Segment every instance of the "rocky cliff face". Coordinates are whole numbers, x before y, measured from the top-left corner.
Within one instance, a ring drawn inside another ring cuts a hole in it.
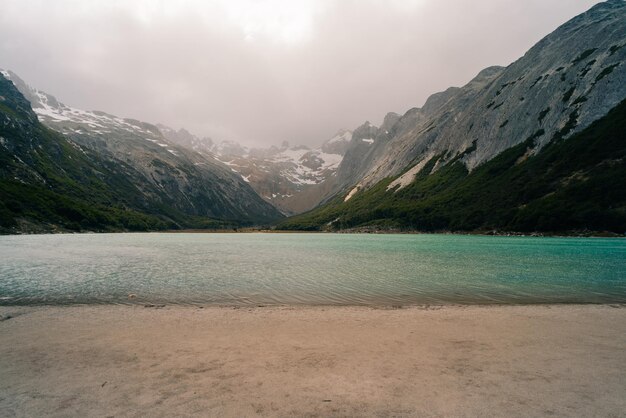
[[[517,61],[507,67],[491,67],[482,71],[466,85],[435,94],[420,108],[411,109],[401,117],[387,117],[381,129],[365,124],[357,129],[322,206],[310,212],[287,220],[278,227],[292,229],[403,228],[417,230],[448,230],[573,231],[605,230],[623,234],[626,227],[626,170],[624,142],[626,123],[626,1],[612,0],[597,5],[563,25],[542,40]]]
[[[422,108],[411,109],[388,128],[365,133],[375,139],[367,153],[363,149],[363,143],[353,140],[339,169],[332,193],[347,193],[368,188],[384,178],[397,175],[438,155],[433,171],[459,157],[470,171],[504,151],[530,138],[535,139],[531,153],[537,153],[548,143],[556,138],[567,137],[582,130],[618,104],[626,95],[626,2],[615,0],[598,4],[590,10],[568,22],[542,40],[517,61],[505,68],[491,67],[484,70],[474,79],[461,88],[452,88],[431,96]],[[415,170],[403,182],[411,182]],[[362,136],[360,127],[355,133],[355,138]],[[383,134],[391,137],[377,137]]]
[[[277,210],[258,196],[247,183],[220,162],[208,155],[199,153],[180,146],[166,139],[156,126],[144,122],[121,118],[101,112],[76,109],[65,105],[52,96],[29,87],[15,74],[3,70],[3,76],[11,81],[30,102],[35,113],[43,124],[61,133],[79,148],[92,151],[120,171],[135,184],[147,208],[164,207],[186,216],[206,217],[246,223],[269,222],[282,216]]]

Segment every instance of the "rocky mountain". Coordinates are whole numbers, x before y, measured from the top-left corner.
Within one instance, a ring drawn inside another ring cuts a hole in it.
[[[393,126],[394,136],[391,141],[380,141],[375,144],[384,150],[371,150],[376,155],[366,167],[355,174],[349,166],[349,159],[337,175],[359,180],[360,187],[367,187],[388,176],[400,174],[408,165],[422,162],[435,155],[444,154],[437,166],[453,160],[470,148],[476,148],[461,158],[469,171],[504,151],[536,134],[536,152],[557,135],[566,136],[582,130],[614,107],[623,99],[626,88],[626,72],[623,65],[626,24],[625,2],[619,0],[602,3],[568,22],[542,40],[517,61],[505,68],[495,67],[487,68],[462,88],[453,88],[429,98],[423,108],[410,110]]]
[[[139,212],[155,215],[172,227],[202,227],[208,225],[216,225],[224,221],[233,225],[244,224],[266,223],[281,217],[280,213],[272,206],[259,197],[249,185],[222,163],[210,157],[177,145],[166,139],[155,126],[139,121],[121,118],[101,112],[76,109],[65,105],[52,96],[29,87],[14,73],[2,71],[1,79],[5,80],[3,92],[8,93],[15,86],[29,103],[33,110],[28,117],[33,115],[46,126],[62,134],[50,140],[68,144],[101,166],[105,166],[114,171],[116,178],[124,178],[132,187],[127,191],[133,196],[114,195]],[[19,153],[12,154],[5,145],[2,151],[12,158],[22,158]],[[60,167],[63,171],[71,169],[71,162],[65,160]],[[5,143],[12,143],[11,134],[3,135]],[[42,168],[30,165],[34,172],[41,174]],[[5,108],[6,115],[10,115],[11,109]]]
[[[334,228],[376,224],[422,229],[534,228],[532,222],[513,222],[532,206],[547,219],[558,211],[546,204],[562,192],[563,203],[573,196],[564,191],[577,184],[584,189],[609,172],[626,176],[620,145],[613,143],[607,132],[625,138],[623,131],[612,125],[619,124],[623,109],[619,105],[626,97],[626,2],[613,0],[596,5],[587,12],[571,20],[543,39],[509,67],[490,67],[481,72],[465,86],[446,90],[430,97],[422,108],[411,109],[402,116],[389,115],[380,128],[366,124],[357,129],[326,197],[328,204],[306,215],[284,222],[285,227]],[[554,170],[553,162],[543,160],[549,150],[559,149],[564,155],[550,154],[552,158],[577,159],[571,154],[574,143],[597,133],[597,149],[577,148],[579,152],[600,154],[586,156],[585,160],[606,167],[604,171],[585,164],[579,165],[579,172],[560,167],[560,177],[522,176],[518,171],[530,167]],[[586,205],[593,208],[599,219],[614,219],[593,228],[622,228],[615,218],[623,220],[623,193],[606,192],[617,200],[609,204],[602,198],[603,206],[589,200],[597,194],[590,190],[587,195],[575,195],[582,200],[574,206]],[[538,179],[554,182],[551,187],[539,187],[513,201],[495,192],[507,186],[494,182],[496,178],[507,178],[517,172],[529,182],[530,189]],[[565,217],[570,223],[537,222],[534,226],[539,229],[585,228],[585,223]],[[500,200],[473,201],[486,194]],[[615,158],[600,153],[600,149],[615,151]],[[489,208],[505,211],[507,216],[490,213]],[[484,190],[475,182],[479,177],[484,181]],[[602,118],[601,129],[591,125]],[[472,199],[466,196],[468,189],[476,193]],[[493,170],[493,179],[485,174],[485,170]],[[458,213],[449,213],[462,202]],[[502,158],[513,165],[503,167]]]
[[[164,125],[157,125],[163,135],[173,143],[192,149],[211,158],[215,158],[227,165],[254,189],[258,194],[285,214],[289,215],[303,212],[316,206],[328,191],[326,181],[334,177],[352,138],[352,132],[342,129],[332,138],[324,142],[320,147],[313,149],[303,146],[290,147],[285,141],[280,147],[274,146],[267,148],[248,148],[231,141],[223,141],[216,144],[209,138],[199,138],[182,129],[177,131]]]
[[[160,217],[151,215],[137,198],[139,191],[124,173],[127,167],[109,164],[90,151],[82,148],[62,135],[42,125],[26,100],[9,80],[0,75],[0,233],[61,231],[66,230],[145,230],[175,227],[174,223]]]
[[[173,143],[195,151],[197,152],[206,154],[212,157],[214,156],[215,145],[212,139],[208,137],[203,137],[201,138],[194,135],[185,129],[175,130],[164,125],[160,124],[156,124],[156,126],[164,137]]]

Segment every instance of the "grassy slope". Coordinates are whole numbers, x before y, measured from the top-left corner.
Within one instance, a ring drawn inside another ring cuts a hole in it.
[[[527,157],[526,153],[533,144],[533,138],[506,151],[469,173],[461,162],[454,162],[427,176],[438,157],[433,159],[418,175],[411,185],[395,193],[385,191],[392,179],[383,180],[372,188],[357,194],[345,204],[342,196],[315,210],[286,220],[278,225],[279,229],[317,230],[322,229],[341,229],[372,225],[390,228],[400,228],[427,231],[447,230],[466,231],[494,230],[527,232],[532,231],[558,232],[580,230],[626,232],[626,100],[612,110],[609,114],[586,129],[566,140],[556,138],[536,155]]]

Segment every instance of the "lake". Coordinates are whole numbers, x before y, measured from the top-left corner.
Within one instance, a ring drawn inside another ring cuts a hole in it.
[[[263,305],[382,305],[434,304],[609,303],[626,303],[626,240],[617,238],[551,238],[442,235],[297,234],[159,233],[130,233],[126,234],[100,234],[0,236],[0,305],[77,304],[171,304],[252,306]]]

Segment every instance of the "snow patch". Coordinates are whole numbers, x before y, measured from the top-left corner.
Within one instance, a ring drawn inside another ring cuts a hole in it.
[[[435,155],[431,154],[428,154],[417,164],[401,176],[388,185],[386,190],[389,191],[397,187],[399,187],[393,192],[396,192],[407,186],[413,182],[416,176],[424,167],[428,162]]]
[[[300,149],[289,149],[285,150],[276,156],[275,161],[292,161],[296,162],[301,160],[303,156],[311,151],[311,150],[304,148]]]
[[[351,141],[352,137],[352,132],[348,131],[343,132],[341,130],[339,133],[329,140],[328,139],[327,144],[330,144],[338,142],[347,142]]]
[[[360,189],[360,186],[358,185],[352,189],[345,198],[344,201],[345,202],[346,202],[352,198]]]
[[[341,219],[338,217],[336,218],[335,219],[331,221],[326,224],[327,226],[331,226],[335,223],[339,221]]]
[[[33,108],[34,112],[37,114],[39,119],[42,119],[42,117],[47,117],[56,121],[71,121],[71,118],[63,115],[61,109],[54,108],[48,104],[48,97],[43,93],[39,91],[36,91],[36,94],[39,100],[39,106]]]
[[[339,154],[318,153],[319,157],[324,161],[324,167],[329,168],[337,168],[343,159],[343,156]]]
[[[69,122],[77,124],[89,133],[102,134],[107,133],[111,133],[113,129],[119,129],[137,134],[151,135],[160,138],[152,132],[139,126],[132,124],[121,118],[114,116],[105,114],[101,112],[87,111],[70,107],[56,101],[55,98],[35,89],[32,89],[33,94],[37,97],[37,101],[33,103],[33,110],[41,121],[48,121],[54,123],[60,123]],[[65,126],[60,127],[67,129]]]
[[[318,149],[314,150],[310,150],[306,148],[293,148],[282,151],[270,160],[275,163],[289,163],[290,166],[281,171],[281,175],[289,179],[292,183],[306,185],[320,184],[327,177],[329,173],[335,171],[343,159],[342,155],[325,153]],[[308,167],[305,163],[310,160],[314,160],[319,161],[320,166],[315,168]]]

